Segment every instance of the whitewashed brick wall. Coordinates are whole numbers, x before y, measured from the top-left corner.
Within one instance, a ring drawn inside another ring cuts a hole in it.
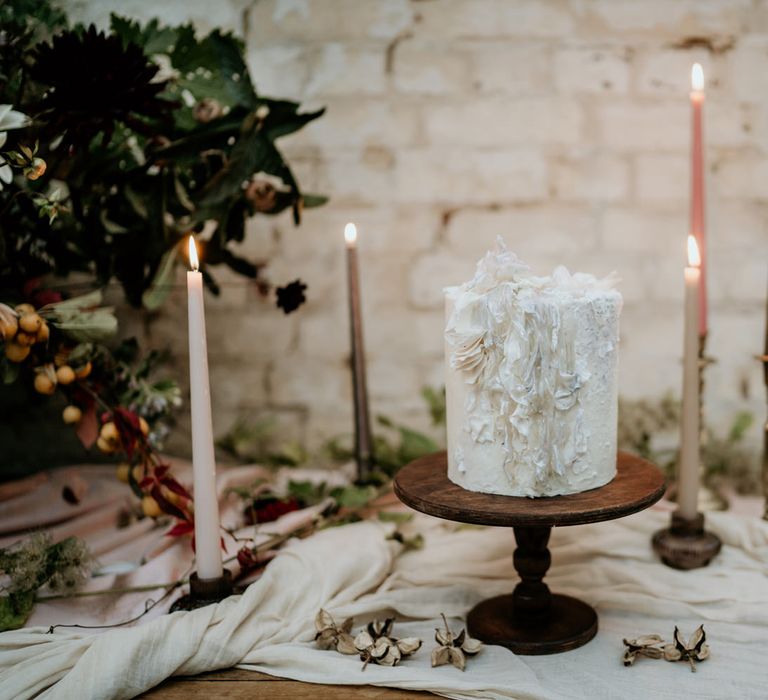
[[[249,65],[260,91],[329,108],[326,116],[283,144],[306,190],[330,194],[330,205],[306,213],[304,225],[295,230],[287,218],[253,220],[245,251],[271,257],[270,276],[280,282],[299,276],[309,283],[309,304],[286,319],[232,275],[220,299],[209,303],[209,336],[217,432],[224,432],[238,415],[277,414],[282,434],[315,446],[326,437],[350,430],[350,396],[342,237],[343,223],[353,220],[359,227],[372,409],[418,426],[428,423],[418,395],[420,386],[442,382],[442,286],[468,279],[478,258],[500,233],[515,251],[540,271],[558,264],[602,275],[617,270],[626,302],[622,323],[621,384],[623,395],[655,397],[680,388],[682,271],[687,219],[689,120],[687,97],[691,62],[703,62],[708,82],[707,113],[711,314],[710,352],[717,360],[707,374],[707,413],[724,430],[733,412],[747,407],[758,417],[752,436],[755,446],[766,407],[760,369],[753,356],[761,350],[765,319],[768,237],[768,2],[757,0],[245,0],[142,2],[138,0],[71,0],[66,4],[76,16],[104,24],[111,9],[146,19],[158,12],[165,20],[194,20],[202,30],[222,24],[247,40]],[[186,360],[183,298],[177,298],[149,329],[133,324],[156,344],[171,344],[183,374]]]

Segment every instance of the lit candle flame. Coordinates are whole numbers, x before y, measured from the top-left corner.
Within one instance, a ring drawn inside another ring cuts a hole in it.
[[[345,240],[348,246],[354,246],[356,242],[357,238],[357,232],[356,227],[353,223],[349,223],[345,226],[344,233]]]
[[[195,241],[193,236],[189,236],[189,259],[191,267],[193,271],[199,271],[199,260],[196,246]]]
[[[687,239],[688,257],[688,267],[700,267],[701,263],[701,259],[698,245],[695,236],[689,234]]]
[[[693,91],[700,92],[704,90],[704,74],[702,66],[698,63],[694,63],[691,72],[691,85]]]

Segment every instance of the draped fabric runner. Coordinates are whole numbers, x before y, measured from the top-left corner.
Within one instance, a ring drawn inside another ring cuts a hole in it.
[[[578,650],[553,656],[522,658],[501,647],[488,647],[470,661],[464,673],[452,667],[429,668],[429,656],[441,611],[451,618],[454,629],[463,624],[459,619],[479,599],[511,590],[515,579],[511,561],[514,541],[510,530],[459,526],[418,515],[406,527],[425,536],[424,549],[407,551],[387,537],[393,526],[370,521],[326,530],[287,546],[243,595],[203,609],[158,617],[135,627],[90,634],[55,631],[41,626],[0,634],[0,698],[131,698],[172,675],[189,675],[235,665],[289,678],[320,683],[369,684],[428,690],[453,698],[563,699],[568,698],[764,698],[768,674],[765,658],[768,648],[768,523],[725,513],[708,516],[711,527],[724,541],[723,553],[708,567],[691,573],[672,570],[657,562],[648,545],[652,531],[668,523],[668,514],[653,510],[618,521],[554,530],[552,538],[553,565],[546,580],[553,590],[580,597],[598,608],[601,628],[596,639]],[[424,647],[395,668],[370,666],[363,672],[358,658],[315,649],[313,619],[320,606],[330,611],[338,622],[353,614],[357,627],[368,619],[396,612],[395,636],[422,636]],[[639,659],[633,669],[621,666],[622,638],[657,632],[670,641],[675,624],[688,635],[703,621],[713,653],[693,675],[686,664]]]

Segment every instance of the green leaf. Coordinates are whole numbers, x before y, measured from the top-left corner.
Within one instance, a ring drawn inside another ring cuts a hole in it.
[[[444,386],[437,389],[427,386],[422,388],[421,394],[428,405],[433,425],[444,425],[446,420],[446,409],[445,388]]]
[[[310,112],[299,112],[301,105],[294,102],[281,100],[261,99],[259,105],[266,106],[269,110],[262,123],[261,130],[269,140],[274,141],[279,138],[299,130],[308,123],[322,116],[325,112],[325,108]]]
[[[75,310],[87,309],[100,306],[103,297],[101,290],[94,290],[94,291],[62,301],[52,303],[40,308],[39,313],[43,314],[50,310],[57,312]]]
[[[111,307],[99,307],[102,300],[102,294],[100,290],[96,290],[90,293],[59,302],[48,304],[39,310],[39,314],[73,339],[82,342],[96,342],[105,340],[113,336],[117,330],[117,320]]]
[[[432,453],[438,450],[437,444],[429,437],[416,431],[401,426],[399,430],[401,437],[401,441],[400,451],[403,457],[404,462],[408,462],[424,455]]]
[[[290,480],[288,486],[288,494],[294,497],[302,503],[307,506],[316,504],[323,500],[328,495],[325,481],[318,484],[308,481],[297,482]]]
[[[168,159],[181,160],[199,161],[201,152],[214,148],[225,148],[228,138],[239,135],[243,121],[247,114],[244,110],[233,110],[229,115],[205,124],[199,124],[193,130],[162,148],[155,150],[153,156],[157,159],[164,160]]]
[[[329,201],[329,197],[323,195],[313,194],[303,194],[302,197],[303,206],[306,208],[311,208],[321,206],[325,204]]]
[[[364,506],[378,495],[377,488],[370,486],[353,486],[339,487],[332,490],[330,494],[337,502],[340,506],[345,507],[354,508]]]
[[[114,336],[117,331],[118,324],[112,308],[104,307],[92,311],[80,312],[75,315],[62,316],[52,322],[54,326],[74,340],[81,342],[98,342],[106,340]]]
[[[35,595],[35,591],[20,591],[11,593],[7,596],[0,597],[0,631],[11,630],[21,628],[25,623],[34,607]]]
[[[383,522],[391,522],[399,525],[409,522],[413,519],[413,513],[405,512],[394,512],[380,511],[378,515],[378,519]]]
[[[241,196],[243,184],[249,180],[253,174],[262,171],[279,177],[295,192],[296,182],[288,167],[275,147],[259,130],[254,128],[237,142],[232,150],[230,159],[226,164],[206,186],[205,194],[201,201],[202,205],[215,204],[227,199]]]
[[[12,384],[17,378],[19,374],[20,366],[19,364],[8,361],[4,356],[0,364],[0,373],[2,376],[3,383],[7,385]]]
[[[134,21],[128,18],[119,16],[113,13],[110,17],[110,30],[122,39],[124,44],[134,43],[141,47],[147,55],[166,53],[174,47],[180,32],[186,28],[161,27],[158,19],[152,19],[143,29],[138,21]]]
[[[748,412],[742,411],[736,415],[730,429],[728,437],[728,441],[733,443],[741,441],[753,423],[754,418],[752,414]]]
[[[174,278],[175,268],[178,257],[178,250],[176,245],[167,251],[162,257],[157,271],[150,285],[142,294],[142,304],[147,310],[152,311],[157,310],[165,301],[172,289],[172,282]]]

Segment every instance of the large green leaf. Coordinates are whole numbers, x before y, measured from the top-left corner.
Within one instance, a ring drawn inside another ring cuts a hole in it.
[[[102,302],[103,297],[101,290],[92,290],[94,291],[65,300],[49,304],[41,308],[40,312],[44,315],[49,309],[58,312],[87,309],[99,306]]]
[[[244,135],[232,149],[231,158],[224,167],[207,185],[205,195],[200,202],[204,205],[214,204],[239,195],[242,191],[243,183],[249,180],[253,174],[262,171],[279,177],[295,191],[297,189],[295,179],[278,151],[259,129],[253,128],[250,132]]]
[[[144,292],[142,296],[142,303],[145,308],[150,311],[157,310],[164,302],[172,289],[172,283],[174,276],[175,269],[178,258],[178,250],[175,245],[163,255],[157,271],[150,285]]]
[[[172,52],[169,54],[173,68],[180,73],[174,82],[180,92],[187,90],[198,100],[205,98],[211,98],[230,108],[239,105],[251,108],[255,105],[256,96],[247,67],[243,59],[243,45],[232,33],[222,33],[217,29],[199,41],[192,32],[186,31],[180,34]]]
[[[311,112],[300,112],[301,104],[291,101],[260,98],[258,104],[269,109],[260,128],[267,138],[273,141],[281,137],[299,130],[308,123],[321,116],[326,112],[324,108]]]
[[[47,305],[40,309],[40,315],[50,321],[53,325],[72,338],[80,342],[96,342],[103,341],[113,336],[117,330],[117,320],[111,307],[101,307],[102,295],[98,289],[90,293],[64,301]]]
[[[111,31],[122,39],[124,44],[134,43],[141,47],[148,55],[168,53],[175,45],[182,31],[194,31],[189,24],[178,28],[161,26],[158,19],[152,19],[143,29],[139,22],[128,18],[119,16],[113,13],[110,17],[110,25]]]

